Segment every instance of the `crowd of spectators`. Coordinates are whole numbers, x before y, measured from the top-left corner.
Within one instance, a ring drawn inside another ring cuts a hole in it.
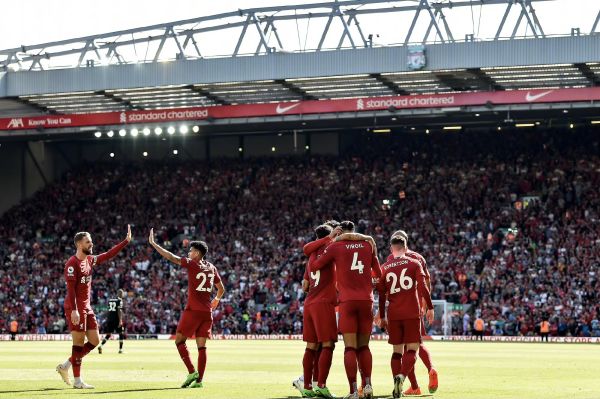
[[[409,233],[409,246],[426,256],[432,278],[432,297],[463,306],[466,312],[455,310],[450,325],[452,334],[469,333],[475,316],[485,320],[488,335],[532,335],[542,318],[551,321],[551,335],[600,336],[600,284],[598,278],[600,259],[600,134],[596,131],[535,131],[386,136],[358,135],[339,157],[309,156],[232,160],[84,164],[0,216],[0,330],[7,331],[10,320],[17,319],[21,332],[65,332],[67,327],[63,307],[66,291],[63,273],[64,262],[74,253],[73,235],[80,230],[91,232],[97,254],[125,238],[127,223],[132,224],[134,240],[118,257],[94,270],[92,305],[99,311],[120,287],[127,292],[125,318],[128,333],[173,333],[186,300],[186,273],[158,256],[146,242],[150,226],[157,232],[157,242],[179,255],[186,254],[185,240],[202,239],[210,245],[207,257],[219,270],[227,291],[214,315],[213,333],[301,333],[303,296],[301,281],[306,261],[301,246],[313,238],[313,228],[325,219],[354,220],[359,231],[376,237],[382,259],[386,258],[389,234],[400,227]]]

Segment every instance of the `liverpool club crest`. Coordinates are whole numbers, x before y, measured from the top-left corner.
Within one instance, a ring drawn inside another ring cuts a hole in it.
[[[408,60],[407,65],[410,70],[419,70],[425,67],[426,63],[425,46],[420,45],[416,46],[408,46]]]

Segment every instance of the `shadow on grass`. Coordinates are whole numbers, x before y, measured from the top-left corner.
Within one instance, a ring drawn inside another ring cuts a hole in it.
[[[68,389],[69,388],[43,388],[41,389],[32,389],[16,390],[12,390],[0,391],[0,394],[11,393],[20,393],[37,392],[56,391],[60,391]]]
[[[279,397],[267,398],[270,399],[298,399],[301,397],[298,395],[294,395],[296,396],[287,396]],[[390,395],[382,395],[376,396],[378,395],[374,396],[373,395],[373,399],[383,399],[392,398],[392,396]],[[338,397],[344,397],[342,396],[335,396]],[[419,396],[415,396],[418,398],[419,398]]]
[[[56,391],[64,391],[61,393],[66,395],[71,394],[99,395],[120,393],[139,392],[164,391],[169,390],[178,390],[183,389],[178,387],[171,387],[167,388],[151,388],[131,389],[113,390],[99,391],[92,389],[55,388],[12,390],[0,391],[0,394],[6,394],[11,393],[15,394],[22,393],[31,393],[40,392],[35,396],[43,396],[43,393],[56,394]]]

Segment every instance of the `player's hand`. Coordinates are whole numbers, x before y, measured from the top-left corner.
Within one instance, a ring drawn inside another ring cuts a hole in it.
[[[341,227],[337,226],[339,227],[334,228],[329,235],[330,240],[331,239],[334,239],[341,234],[342,230]]]
[[[80,316],[78,311],[76,310],[72,310],[71,315],[71,320],[72,324],[76,325],[79,324],[80,320]]]
[[[427,320],[430,325],[433,323],[434,319],[434,310],[432,309],[428,310],[427,311],[426,316]]]
[[[127,228],[127,234],[126,238],[127,242],[131,242],[132,238],[131,226],[128,223]]]
[[[149,238],[149,242],[152,246],[153,245],[155,244],[153,228],[150,229]]]
[[[215,297],[211,302],[211,308],[212,310],[216,309],[216,308],[218,305],[220,301],[219,299]]]
[[[388,325],[387,319],[380,319],[380,326],[379,326],[381,330],[385,330],[387,329],[387,325]]]

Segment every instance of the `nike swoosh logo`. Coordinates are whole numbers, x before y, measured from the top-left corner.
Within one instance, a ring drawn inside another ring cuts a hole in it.
[[[278,114],[282,114],[300,105],[300,103],[296,103],[286,107],[281,107],[281,105],[279,104],[277,105],[276,112]]]
[[[550,90],[537,94],[533,95],[529,92],[527,92],[526,97],[526,101],[528,102],[532,102],[537,100],[553,92],[555,90]]]

